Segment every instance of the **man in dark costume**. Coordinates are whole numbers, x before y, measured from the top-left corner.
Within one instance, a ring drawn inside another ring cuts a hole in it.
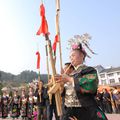
[[[37,101],[38,111],[38,119],[43,120],[45,119],[44,116],[45,118],[44,114],[45,102],[44,95],[44,91],[43,82],[41,81],[39,81],[37,85],[37,87],[35,93],[35,97],[37,97]]]
[[[108,89],[103,89],[103,101],[104,109],[106,113],[112,113],[112,107],[110,93],[106,90]]]
[[[101,92],[97,91],[96,100],[97,103],[100,108],[105,112],[104,110],[103,101],[103,92]]]

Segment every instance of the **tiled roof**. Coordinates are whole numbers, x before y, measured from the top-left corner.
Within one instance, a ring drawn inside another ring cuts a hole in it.
[[[99,73],[106,73],[104,72],[108,73],[120,71],[120,67],[113,67],[105,69],[104,69]]]
[[[93,67],[96,69],[97,69],[97,70],[99,73],[106,68],[102,67],[104,66],[98,65]]]

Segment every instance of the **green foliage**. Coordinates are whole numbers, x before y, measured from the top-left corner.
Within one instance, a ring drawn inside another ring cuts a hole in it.
[[[0,82],[0,95],[2,95],[2,91],[1,90],[3,87],[2,82]]]

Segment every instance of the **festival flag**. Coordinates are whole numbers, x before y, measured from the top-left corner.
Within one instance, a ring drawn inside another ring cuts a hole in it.
[[[37,69],[40,69],[40,55],[39,51],[36,52],[37,58]]]
[[[58,39],[58,35],[56,35],[54,41],[52,48],[55,53],[56,51],[56,50]]]
[[[45,16],[45,8],[43,4],[41,4],[40,7],[40,16]]]
[[[41,24],[38,31],[37,31],[36,35],[40,35],[41,34],[46,35],[44,34],[49,34],[48,30],[48,26],[47,21],[45,15],[45,8],[43,4],[41,4],[40,7],[40,12],[41,20]]]

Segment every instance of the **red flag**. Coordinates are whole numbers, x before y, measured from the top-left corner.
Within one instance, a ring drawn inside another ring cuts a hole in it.
[[[56,50],[58,39],[58,35],[56,35],[55,38],[54,42],[52,47],[54,52],[56,52]]]
[[[43,4],[41,4],[40,7],[40,16],[45,16],[45,8]]]
[[[46,34],[49,33],[48,31],[48,27],[47,20],[46,21],[45,17],[46,16],[42,17],[41,25],[37,33],[35,34],[40,35],[42,32],[44,36]]]
[[[47,21],[45,15],[45,9],[43,4],[41,4],[40,7],[40,12],[41,20],[41,24],[38,31],[37,31],[36,35],[40,35],[42,33],[44,34],[42,35],[49,34],[48,30],[48,26]]]
[[[40,67],[40,55],[39,51],[36,52],[37,58],[37,69],[41,68]]]

